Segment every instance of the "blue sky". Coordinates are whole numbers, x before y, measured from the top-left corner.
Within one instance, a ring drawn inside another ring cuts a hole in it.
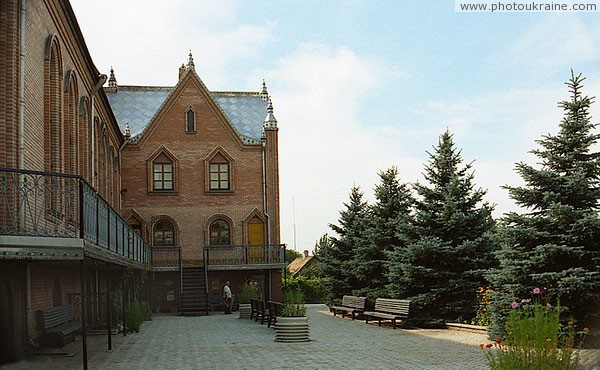
[[[456,13],[454,1],[192,1],[72,0],[72,4],[97,68],[107,74],[113,65],[119,85],[173,86],[177,81],[177,70],[192,50],[198,73],[210,90],[259,90],[262,80],[266,79],[280,126],[281,241],[298,250],[312,250],[316,241],[325,233],[332,233],[327,224],[336,223],[353,184],[362,187],[366,200],[373,201],[373,187],[379,181],[378,172],[396,164],[403,182],[423,181],[422,170],[439,135],[450,129],[466,163],[474,161],[476,185],[488,190],[486,200],[496,205],[496,217],[510,210],[518,210],[501,185],[521,185],[521,180],[514,172],[514,164],[519,161],[535,164],[536,158],[527,153],[543,135],[557,132],[562,113],[556,103],[569,98],[565,84],[571,69],[586,76],[584,94],[600,96],[600,13],[559,13]],[[591,111],[595,122],[600,122],[600,108],[595,104]]]

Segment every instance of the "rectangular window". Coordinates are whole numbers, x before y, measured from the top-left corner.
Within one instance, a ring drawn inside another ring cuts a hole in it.
[[[173,190],[173,169],[172,164],[153,164],[154,171],[153,184],[153,190],[158,191],[165,191]]]
[[[220,163],[218,164],[210,164],[210,190],[229,190],[229,165],[226,163]]]

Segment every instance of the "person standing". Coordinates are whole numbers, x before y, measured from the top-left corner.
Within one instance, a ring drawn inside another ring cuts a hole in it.
[[[226,280],[223,290],[223,294],[225,307],[225,314],[232,314],[232,304],[233,306],[232,292],[230,286],[230,281]]]

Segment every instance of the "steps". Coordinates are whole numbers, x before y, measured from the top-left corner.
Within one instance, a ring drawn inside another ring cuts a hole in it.
[[[203,267],[182,267],[182,295],[180,311],[183,316],[187,316],[208,315],[209,307],[208,302],[208,298],[206,290],[205,271]]]

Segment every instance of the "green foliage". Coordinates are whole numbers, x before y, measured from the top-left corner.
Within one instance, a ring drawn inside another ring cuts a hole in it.
[[[129,306],[126,313],[125,326],[125,330],[132,332],[138,332],[142,322],[152,320],[152,314],[149,303],[137,301],[133,301]]]
[[[411,299],[411,317],[422,320],[455,320],[459,317],[468,320],[473,319],[478,305],[476,294],[478,288],[487,285],[483,273],[495,263],[492,252],[495,248],[494,230],[495,224],[491,216],[492,206],[483,201],[484,190],[475,188],[471,163],[463,166],[460,152],[455,149],[451,134],[447,130],[441,137],[433,155],[429,153],[430,161],[423,172],[430,187],[417,183],[413,186],[420,197],[415,201],[414,222],[403,230],[408,242],[397,246],[389,254],[389,266],[388,270],[389,290],[391,297]]]
[[[367,233],[370,215],[369,209],[367,204],[363,199],[363,193],[358,186],[351,189],[349,204],[343,204],[347,208],[340,212],[339,225],[329,225],[332,229],[339,237],[331,237],[331,245],[322,246],[319,252],[323,273],[326,278],[326,285],[330,295],[330,299],[352,294],[352,290],[358,285],[358,280],[354,274],[353,270],[355,258],[355,249],[369,242]]]
[[[290,317],[301,317],[306,316],[306,307],[304,303],[304,296],[301,290],[293,289],[288,289],[286,288],[283,292],[283,302],[284,306],[282,310],[281,316]]]
[[[301,275],[296,277],[288,277],[284,284],[286,290],[297,291],[302,292],[305,301],[309,303],[323,303],[327,296],[327,288],[325,285],[325,279],[317,277],[308,277]]]
[[[251,299],[257,299],[259,296],[259,288],[257,283],[255,282],[251,282],[243,285],[240,293],[239,294],[239,303],[247,304],[250,303]]]
[[[492,369],[496,370],[513,369],[578,369],[578,348],[575,348],[577,334],[573,321],[568,321],[565,326],[561,321],[561,306],[554,307],[547,303],[541,302],[541,290],[537,288],[537,292],[532,303],[530,299],[524,300],[519,304],[516,300],[511,303],[512,308],[508,316],[505,328],[504,338],[498,337],[493,344],[480,345],[481,349],[495,347],[497,350],[486,350],[486,356]],[[580,333],[585,334],[587,330]]]
[[[593,132],[595,125],[590,123],[589,108],[593,99],[581,94],[583,77],[572,75],[568,84],[572,99],[559,103],[564,112],[558,135],[547,135],[537,142],[542,148],[530,151],[540,159],[540,169],[521,162],[516,165],[516,170],[525,182],[523,187],[506,186],[510,195],[527,213],[519,214],[515,212],[508,213],[503,219],[502,236],[503,246],[498,255],[500,265],[489,276],[495,288],[492,311],[493,335],[500,335],[503,331],[502,326],[509,313],[506,308],[514,297],[522,296],[533,284],[541,284],[549,289],[553,299],[560,299],[567,313],[583,323],[590,324],[600,314],[600,218],[598,213],[600,196],[600,153],[591,151],[600,136]]]
[[[387,252],[396,247],[404,247],[405,243],[404,231],[411,220],[411,208],[414,201],[410,193],[408,186],[398,181],[398,168],[394,166],[386,171],[381,171],[379,174],[381,181],[375,188],[375,194],[376,202],[370,208],[370,221],[367,232],[368,240],[364,243],[356,246],[353,267],[353,273],[356,277],[358,284],[354,286],[353,294],[368,297],[387,296],[385,289],[388,284],[387,271],[387,263],[388,259]]]

